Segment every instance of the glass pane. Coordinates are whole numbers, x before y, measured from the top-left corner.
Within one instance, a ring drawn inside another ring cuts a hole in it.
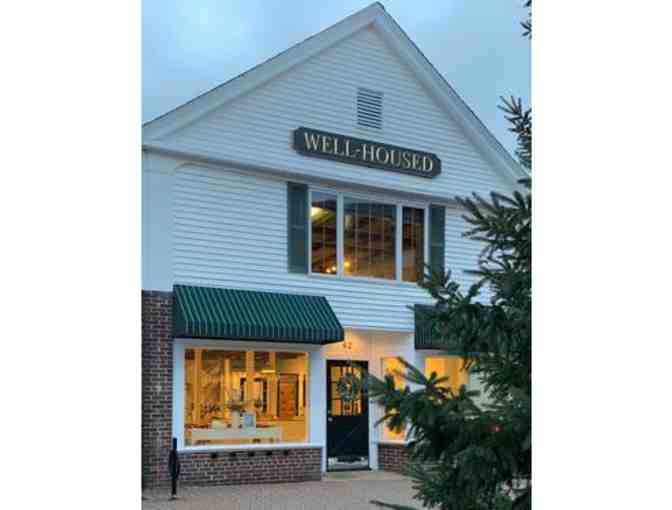
[[[424,273],[424,210],[416,208],[403,207],[403,224],[402,247],[402,277],[403,281],[414,282],[421,281]]]
[[[337,201],[336,196],[319,192],[312,192],[311,215],[311,234],[312,244],[311,255],[312,273],[334,274],[337,272]]]
[[[332,416],[339,416],[342,414],[341,405],[341,400],[339,399],[335,399],[331,401],[331,412]]]
[[[455,391],[459,390],[460,386],[468,384],[468,373],[464,368],[464,361],[461,357],[452,356],[450,357],[428,357],[425,361],[425,376],[429,378],[434,371],[438,377],[448,377],[448,380],[439,386],[450,388]]]
[[[344,197],[344,270],[346,275],[373,277],[391,279],[395,279],[395,262],[396,206],[371,202],[363,199]]]
[[[308,398],[306,394],[308,371],[307,353],[288,352],[226,351],[199,349],[185,349],[185,445],[212,444],[239,444],[301,442],[307,441]]]
[[[406,382],[400,373],[404,373],[404,367],[398,359],[393,357],[382,359],[382,365],[383,375],[390,375],[393,377],[395,389],[402,389],[406,386]],[[397,430],[391,430],[385,425],[383,425],[383,430],[382,434],[384,439],[393,440],[405,440],[405,429]]]

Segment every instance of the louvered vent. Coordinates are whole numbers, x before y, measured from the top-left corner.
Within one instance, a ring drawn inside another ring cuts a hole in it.
[[[357,93],[357,121],[358,125],[371,128],[382,129],[382,109],[383,93],[365,88],[358,88]]]

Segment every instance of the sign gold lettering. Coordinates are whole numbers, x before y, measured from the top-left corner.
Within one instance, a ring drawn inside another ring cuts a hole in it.
[[[395,168],[399,168],[401,163],[401,160],[399,152],[397,149],[391,149],[390,152],[390,164],[392,164]],[[397,157],[395,162],[395,156]]]
[[[391,145],[322,131],[308,128],[300,127],[294,131],[294,149],[299,153],[305,156],[333,160],[353,165],[357,165],[402,173],[419,177],[431,178],[441,174],[441,160],[434,154]]]
[[[421,170],[420,165],[419,167],[420,161],[420,159],[417,153],[413,153],[412,156],[412,168],[415,170]]]
[[[331,153],[331,145],[330,145],[332,141],[331,137],[327,136],[322,136],[322,152],[327,154]]]
[[[405,151],[402,154],[402,158],[403,162],[402,167],[405,169],[410,169],[411,167],[411,163],[410,156],[409,152]]]
[[[433,163],[432,159],[427,156],[423,156],[422,159],[422,168],[424,172],[431,172],[433,168]]]
[[[362,144],[362,159],[365,161],[369,160],[370,161],[374,161],[374,149],[373,145],[366,144]]]
[[[311,150],[317,150],[320,138],[320,135],[317,135],[313,133],[304,132],[304,138],[306,146]]]
[[[376,159],[379,163],[386,164],[388,163],[389,159],[389,153],[384,147],[378,146],[375,151]]]
[[[338,137],[334,137],[334,155],[342,157],[346,156],[344,152],[339,152],[339,145],[341,141],[342,140]]]

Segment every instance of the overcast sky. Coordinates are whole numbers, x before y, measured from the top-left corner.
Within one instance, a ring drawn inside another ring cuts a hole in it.
[[[322,1],[318,0],[142,0],[142,122],[150,120],[237,75],[308,37],[322,30],[371,3],[365,0]],[[499,96],[513,94],[529,104],[530,90],[530,42],[522,37],[519,22],[525,18],[524,0],[382,0],[386,9],[505,147],[513,152],[515,141],[497,105]]]

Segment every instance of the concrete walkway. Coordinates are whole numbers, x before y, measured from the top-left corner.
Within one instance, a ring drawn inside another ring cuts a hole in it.
[[[420,503],[412,498],[413,492],[410,479],[396,474],[378,471],[329,473],[320,482],[223,486],[217,487],[179,488],[179,500],[171,501],[169,495],[169,490],[153,491],[145,491],[142,506],[143,510],[273,510],[370,509],[379,508],[369,502],[374,499],[421,509]]]

